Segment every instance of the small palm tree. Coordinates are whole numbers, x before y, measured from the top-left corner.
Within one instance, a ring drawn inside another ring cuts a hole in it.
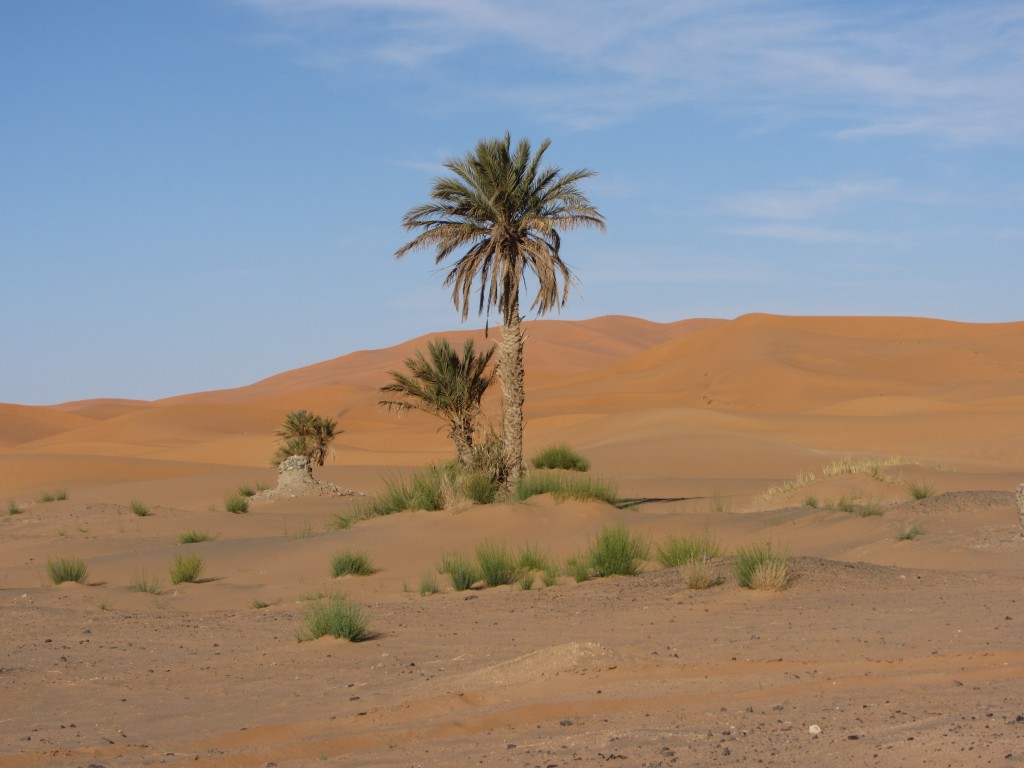
[[[275,433],[281,442],[271,460],[272,465],[278,465],[285,459],[294,455],[308,456],[312,465],[323,466],[329,445],[342,430],[336,430],[336,422],[328,418],[315,415],[304,410],[289,412],[281,428]]]
[[[462,356],[443,338],[427,344],[427,357],[421,351],[404,361],[408,373],[389,371],[393,382],[380,388],[380,393],[397,395],[399,399],[386,399],[378,401],[382,407],[401,413],[411,410],[418,410],[445,420],[456,447],[459,464],[468,469],[472,463],[473,441],[480,413],[482,398],[493,380],[494,374],[485,372],[494,352],[494,347],[477,355],[472,338],[465,341]]]
[[[461,159],[448,159],[444,165],[453,175],[436,179],[430,193],[431,202],[410,209],[403,218],[403,228],[421,232],[395,253],[397,259],[418,248],[434,248],[438,265],[457,252],[461,252],[445,279],[445,284],[452,287],[452,301],[464,320],[468,317],[474,292],[478,295],[477,311],[483,313],[496,305],[501,315],[503,330],[496,368],[504,399],[502,434],[505,453],[507,483],[515,485],[522,473],[524,383],[522,318],[520,314],[520,290],[531,273],[539,285],[532,306],[539,315],[564,305],[575,277],[560,256],[560,231],[588,227],[604,230],[604,220],[577,184],[595,174],[587,168],[566,173],[555,167],[540,167],[550,141],[544,140],[534,154],[528,141],[522,139],[513,150],[508,132],[503,139],[485,139]]]

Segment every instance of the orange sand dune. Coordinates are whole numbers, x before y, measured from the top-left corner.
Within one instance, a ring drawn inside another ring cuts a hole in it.
[[[359,509],[361,496],[256,499],[245,514],[229,514],[223,500],[242,486],[274,485],[274,433],[287,411],[304,408],[338,419],[340,431],[317,478],[367,494],[453,452],[437,420],[416,412],[399,417],[377,407],[378,387],[435,333],[386,349],[356,352],[238,388],[151,401],[95,400],[44,407],[0,405],[0,647],[0,702],[0,768],[47,766],[291,766],[640,765],[890,767],[1019,764],[1024,740],[1024,543],[1012,489],[1024,479],[1024,323],[978,325],[909,318],[746,317],[661,324],[623,317],[527,323],[526,454],[558,441],[578,448],[631,506],[534,497],[526,502],[402,512],[337,528],[336,518]],[[501,587],[460,590],[437,567],[452,552],[472,556],[485,541],[517,554],[528,545],[550,558],[550,566]],[[638,576],[574,581],[567,567],[607,525],[621,523],[651,546]],[[366,642],[295,641],[312,600],[342,591],[368,611],[372,635]],[[786,590],[743,589],[730,566],[738,547],[766,542],[792,556]],[[720,555],[700,561],[718,577],[711,589],[691,589],[685,569],[661,565],[658,548],[681,535],[707,535],[720,545]],[[90,571],[82,584],[52,585],[46,567],[56,557],[81,557]],[[373,574],[332,577],[331,557],[353,551],[369,557]],[[186,554],[200,557],[204,569],[197,583],[171,584],[172,563]],[[481,331],[455,331],[444,336],[493,344]],[[484,403],[492,423],[501,409],[497,386]]]

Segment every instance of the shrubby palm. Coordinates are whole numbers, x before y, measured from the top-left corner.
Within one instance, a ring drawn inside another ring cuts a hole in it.
[[[408,373],[389,371],[393,382],[380,388],[380,392],[399,398],[379,400],[379,405],[400,413],[410,410],[418,410],[446,421],[449,429],[449,435],[455,443],[459,463],[465,468],[471,467],[473,455],[473,440],[480,411],[482,398],[493,380],[494,374],[485,372],[494,352],[493,347],[485,352],[476,353],[473,340],[466,340],[461,357],[444,338],[427,344],[427,357],[420,351],[404,361]]]
[[[560,256],[560,231],[585,227],[604,229],[604,219],[580,189],[577,183],[595,174],[587,168],[566,173],[555,167],[540,167],[550,141],[543,141],[534,154],[528,140],[520,140],[513,151],[509,133],[502,139],[485,139],[462,158],[446,160],[445,166],[453,175],[437,178],[431,190],[429,203],[410,209],[403,218],[403,228],[421,232],[396,252],[397,259],[418,248],[434,248],[437,265],[460,251],[444,282],[452,288],[452,301],[466,320],[474,293],[478,294],[477,311],[482,313],[497,305],[503,328],[497,370],[503,391],[504,405],[502,432],[509,484],[516,484],[522,472],[524,380],[523,345],[520,310],[520,288],[531,273],[539,284],[531,308],[542,314],[565,304],[574,276]]]
[[[312,464],[323,466],[329,445],[340,431],[335,421],[328,418],[315,415],[303,410],[288,413],[282,426],[276,433],[280,443],[271,460],[272,465],[278,465],[287,458],[293,455],[307,456]]]

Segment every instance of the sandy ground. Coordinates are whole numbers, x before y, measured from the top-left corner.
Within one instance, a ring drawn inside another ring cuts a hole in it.
[[[241,485],[274,484],[272,432],[291,408],[335,415],[344,430],[319,478],[370,494],[386,480],[451,454],[445,438],[426,417],[394,417],[375,407],[375,388],[423,341],[350,355],[244,387],[153,402],[93,401],[38,408],[0,404],[0,766],[305,765],[971,766],[1024,764],[1024,544],[1012,491],[1024,478],[1024,324],[970,325],[901,318],[791,318],[748,316],[734,321],[696,320],[660,325],[625,317],[528,325],[527,453],[556,441],[569,442],[593,460],[592,473],[616,481],[622,496],[646,501],[628,509],[536,497],[526,504],[405,513],[332,531],[327,524],[359,499],[299,498],[254,504],[246,515],[224,512],[223,497]],[[722,585],[690,590],[682,573],[650,561],[640,576],[456,591],[440,576],[441,593],[421,597],[418,585],[448,551],[471,552],[483,540],[536,546],[558,559],[581,551],[604,525],[622,522],[657,545],[669,536],[708,532],[723,546]],[[368,610],[373,637],[364,642],[295,639],[310,595],[343,591]],[[739,545],[765,541],[790,552],[792,579],[784,592],[757,592],[738,587],[726,557]],[[90,566],[86,584],[50,585],[45,574],[48,557],[79,556]],[[371,576],[330,578],[330,556],[349,548],[367,553],[376,570]],[[182,552],[200,553],[205,565],[201,583],[171,586],[168,566]],[[880,469],[827,476],[823,468],[848,457],[882,459]],[[140,575],[161,582],[158,595],[130,591]],[[913,501],[907,487],[916,481],[934,489],[931,497]],[[840,500],[883,512],[865,517],[838,508]],[[206,531],[211,540],[181,546],[178,535]],[[40,494],[58,490],[68,499],[42,504]],[[914,524],[925,532],[911,541],[899,538]],[[145,518],[131,513],[132,499],[149,507]],[[21,512],[4,516],[8,498]]]

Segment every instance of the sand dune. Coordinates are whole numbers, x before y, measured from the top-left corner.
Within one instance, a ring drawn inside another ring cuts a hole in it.
[[[432,337],[494,343],[479,330],[430,334],[387,349],[360,351],[239,387],[154,401],[92,400],[42,407],[0,404],[0,499],[13,507],[0,517],[1,701],[18,703],[0,716],[0,766],[309,765],[682,765],[889,766],[1011,764],[1024,759],[1024,613],[1024,546],[1012,491],[1024,478],[1024,323],[970,324],[911,318],[747,317],[659,324],[624,316],[527,324],[527,451],[566,441],[590,457],[594,474],[612,479],[632,508],[548,498],[435,512],[409,511],[335,530],[330,521],[361,503],[359,497],[300,497],[254,502],[248,514],[228,514],[223,498],[241,485],[274,484],[273,434],[287,411],[304,408],[336,418],[342,429],[318,478],[367,493],[453,452],[437,421],[415,412],[399,418],[377,407],[377,388]],[[621,522],[654,546],[641,576],[576,583],[562,574],[555,585],[454,591],[436,567],[445,552],[471,552],[483,541],[538,547],[559,562],[582,551],[604,526]],[[375,636],[366,643],[294,640],[310,595],[338,591],[370,609]],[[720,586],[690,590],[680,570],[659,568],[654,551],[670,536],[706,532],[721,543]],[[739,546],[766,540],[793,555],[793,580],[782,593],[753,592],[737,585],[725,557]],[[48,558],[72,555],[88,562],[87,584],[51,586],[45,572]],[[364,551],[375,565],[372,576],[331,578],[329,559],[343,549]],[[203,556],[201,583],[170,585],[169,564],[186,551]],[[130,590],[141,575],[160,582],[157,595]],[[427,575],[440,579],[441,594],[419,596]],[[178,544],[188,530],[209,534],[202,543]],[[495,390],[485,404],[495,422],[501,402]],[[912,482],[931,491],[926,499],[911,499]],[[59,490],[67,499],[43,503],[39,496]],[[131,501],[143,501],[149,515],[133,514]]]

